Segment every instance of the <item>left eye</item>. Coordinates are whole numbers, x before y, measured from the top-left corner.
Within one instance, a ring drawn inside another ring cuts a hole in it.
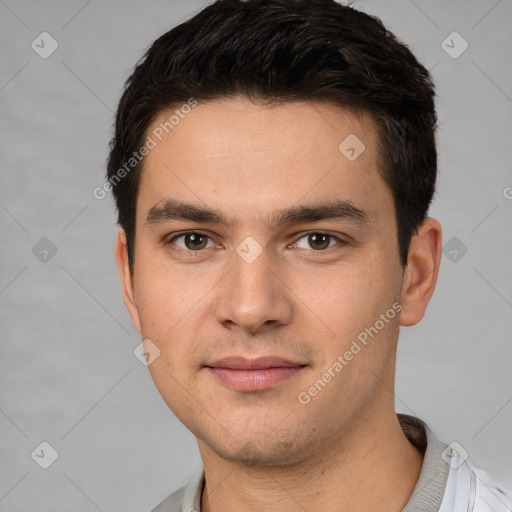
[[[301,248],[317,250],[321,250],[326,249],[332,247],[331,242],[336,240],[339,244],[344,242],[341,239],[332,235],[325,233],[310,233],[300,238],[299,241],[292,245]],[[306,239],[306,244],[309,244],[309,247],[305,247],[300,245],[300,240],[304,240],[302,239]]]

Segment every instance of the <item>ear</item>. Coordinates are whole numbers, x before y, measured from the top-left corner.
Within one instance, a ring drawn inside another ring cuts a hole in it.
[[[115,257],[118,270],[120,277],[124,302],[132,318],[133,325],[136,331],[141,332],[140,321],[134,293],[133,278],[129,264],[127,238],[124,229],[120,228],[119,227],[116,241],[115,250]]]
[[[442,249],[442,229],[440,223],[435,219],[427,218],[419,227],[413,236],[409,248],[407,265],[405,269],[402,290],[402,310],[400,314],[400,326],[410,326],[416,324],[422,319],[434,291],[438,276]]]

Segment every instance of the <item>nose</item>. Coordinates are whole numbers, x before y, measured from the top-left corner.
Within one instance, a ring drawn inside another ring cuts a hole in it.
[[[284,325],[290,322],[293,310],[290,287],[286,283],[286,277],[277,256],[269,256],[268,252],[264,249],[254,260],[246,257],[242,251],[233,254],[233,265],[231,270],[222,281],[216,306],[217,321],[225,327],[233,329],[237,327],[248,332],[254,333],[270,327],[276,327]]]

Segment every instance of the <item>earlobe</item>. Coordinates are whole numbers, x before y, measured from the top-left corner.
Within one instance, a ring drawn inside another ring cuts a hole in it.
[[[120,277],[124,302],[132,318],[133,325],[136,331],[140,333],[141,331],[138,309],[136,304],[133,281],[133,276],[130,269],[128,254],[127,237],[123,228],[119,228],[116,240],[115,251],[115,257],[118,270]]]
[[[438,276],[441,257],[442,241],[442,229],[440,223],[435,219],[427,218],[419,227],[411,240],[409,249],[407,266],[405,270],[402,291],[402,302],[403,308],[400,315],[400,325],[409,326],[418,323],[423,317],[434,291]]]

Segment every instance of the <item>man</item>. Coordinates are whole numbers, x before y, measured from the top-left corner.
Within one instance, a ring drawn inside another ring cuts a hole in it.
[[[461,453],[439,441],[421,419],[395,413],[393,392],[398,327],[419,323],[436,286],[441,254],[441,226],[426,214],[434,192],[437,171],[435,93],[429,72],[376,18],[329,0],[220,0],[156,40],[127,82],[119,107],[108,165],[108,187],[113,190],[120,217],[116,253],[125,303],[142,338],[151,376],[168,407],[196,437],[204,467],[189,485],[175,492],[153,510],[157,512],[305,511],[506,511],[512,506],[511,495],[484,471],[474,467]]]

